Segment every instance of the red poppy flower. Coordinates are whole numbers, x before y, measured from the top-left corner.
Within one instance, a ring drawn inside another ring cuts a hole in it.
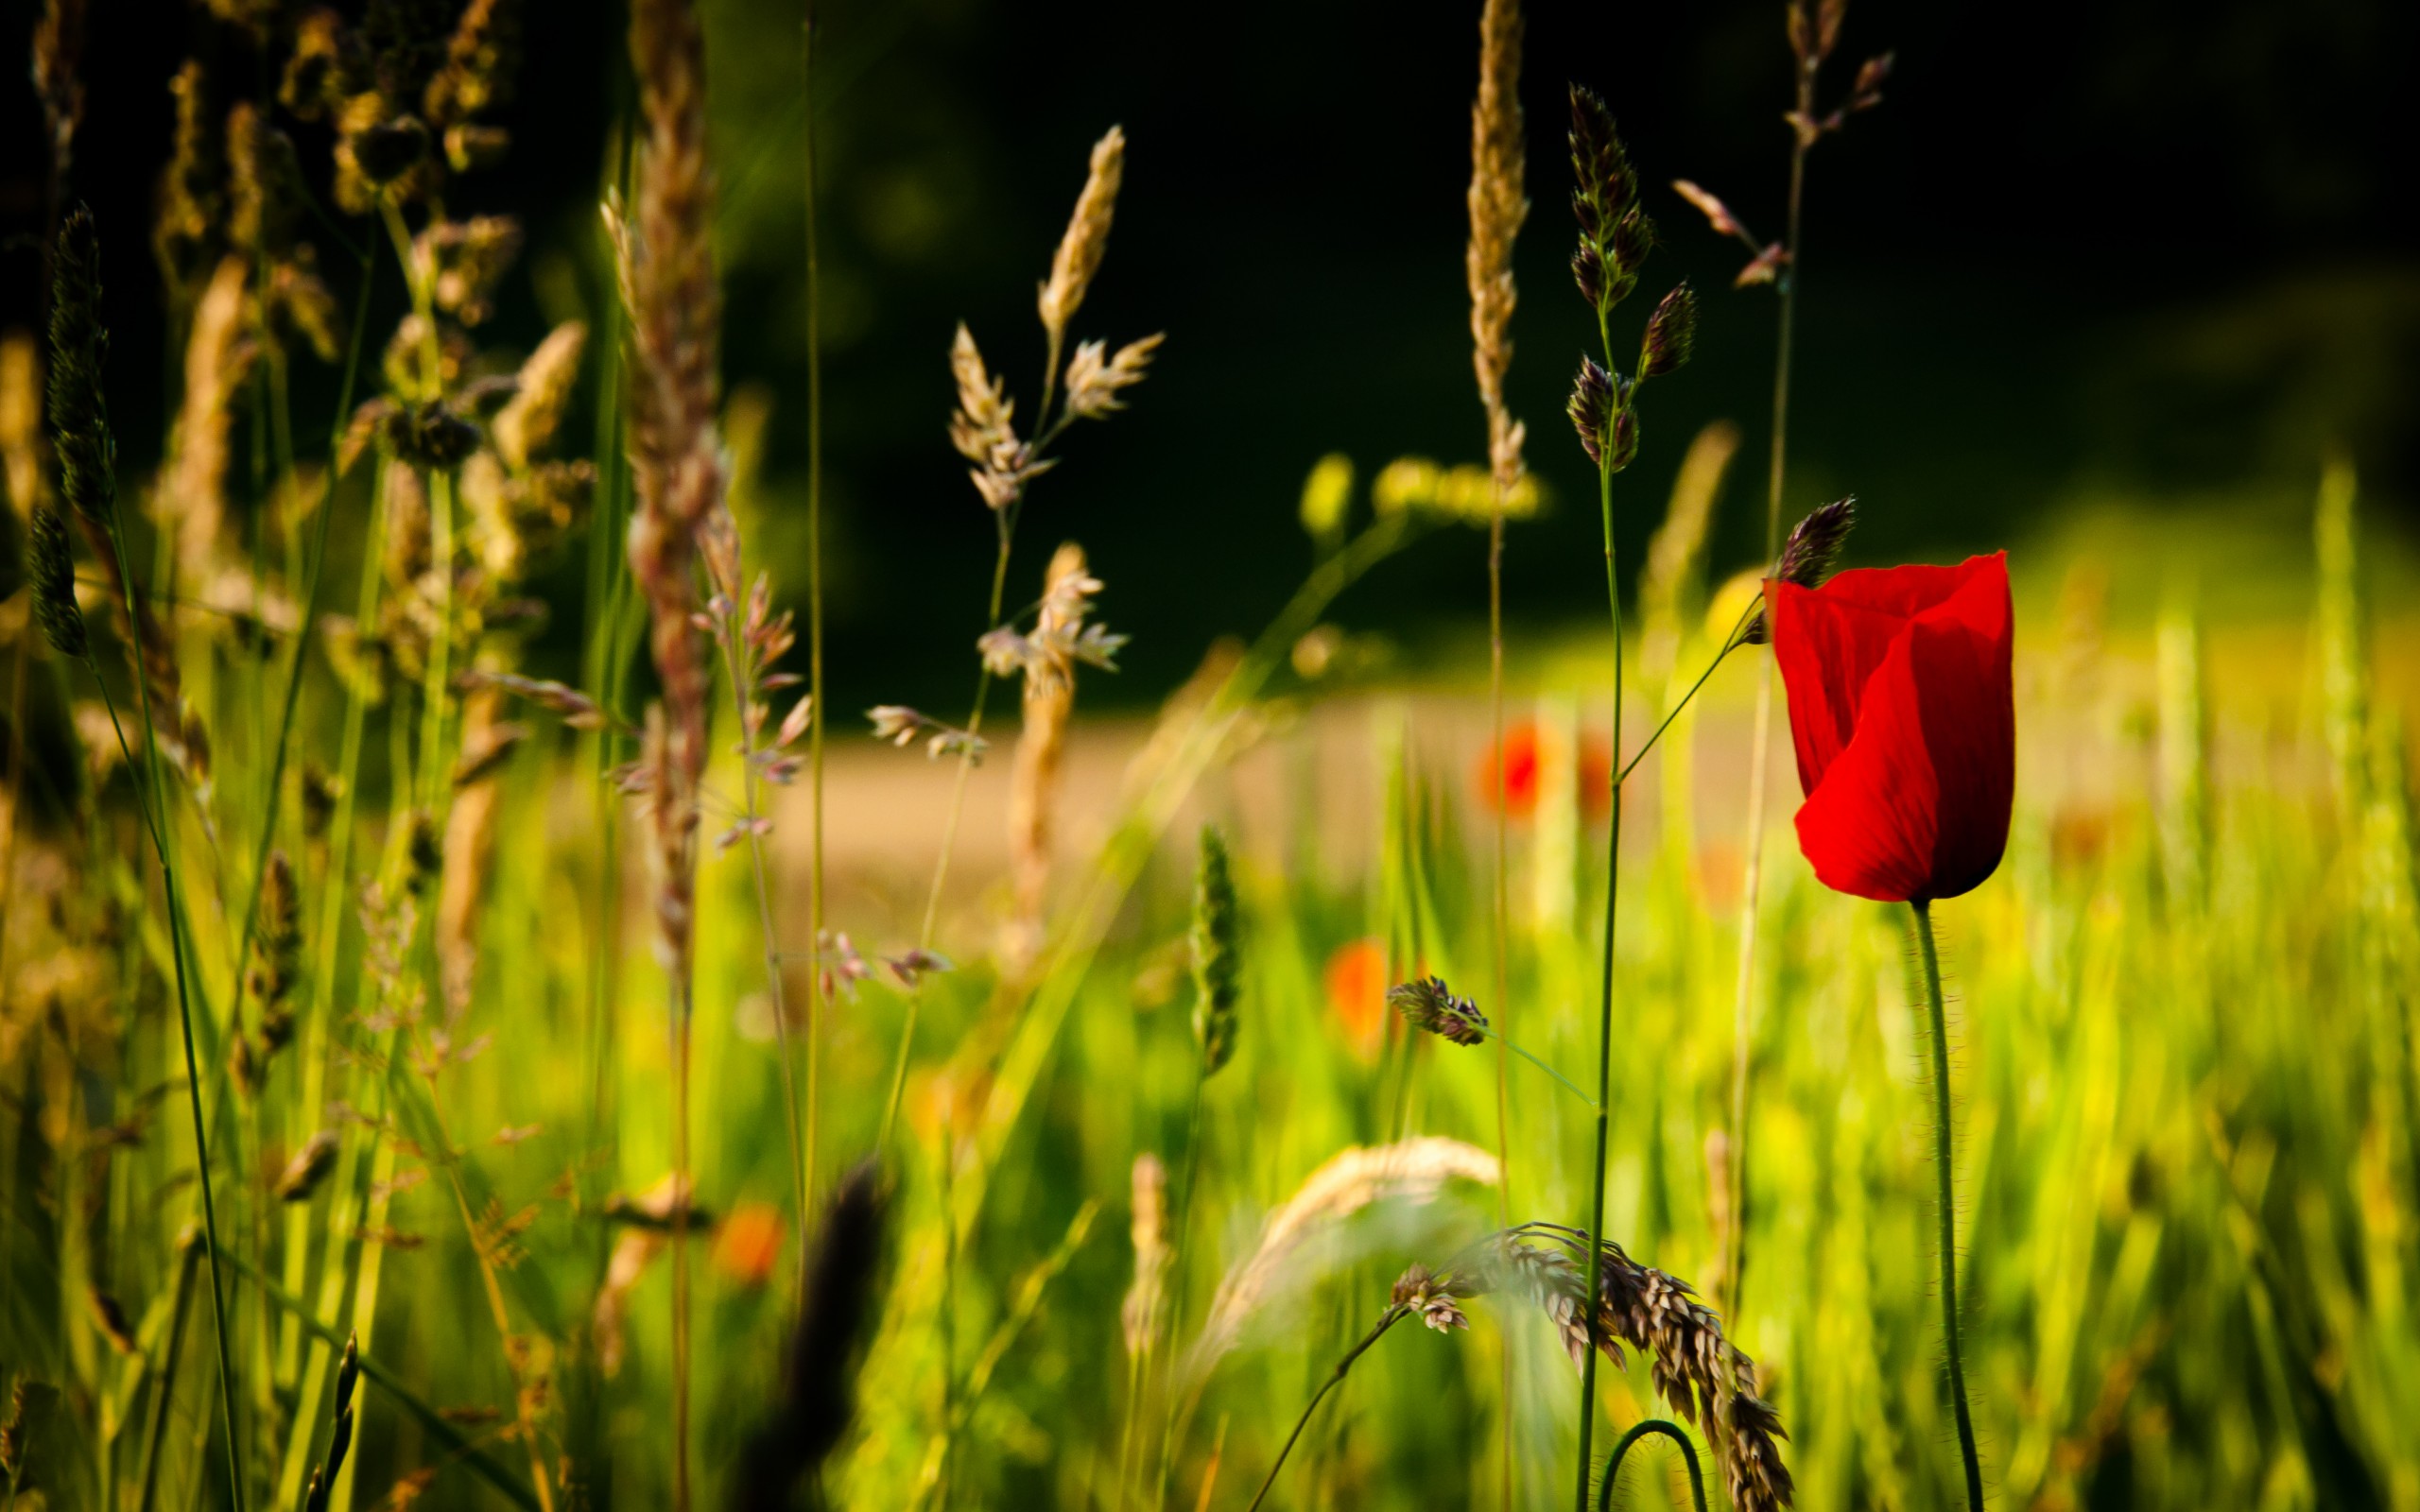
[[[1507,728],[1500,747],[1492,746],[1482,753],[1475,774],[1482,802],[1493,812],[1499,805],[1513,818],[1529,818],[1534,815],[1541,796],[1541,732],[1536,725],[1525,722]],[[1604,742],[1591,736],[1583,742],[1579,778],[1582,807],[1592,818],[1603,816],[1610,804],[1611,761]]]
[[[1389,985],[1383,946],[1375,939],[1357,939],[1339,947],[1327,960],[1323,973],[1326,1000],[1356,1054],[1366,1059],[1375,1055],[1385,1019],[1385,994]]]
[[[2004,552],[1949,567],[1921,565],[1845,572],[1814,590],[1777,580],[1769,582],[1776,659],[1784,679],[1805,802],[1795,817],[1801,847],[1820,881],[1837,890],[1882,902],[1927,902],[1967,892],[1996,870],[2005,848],[2013,798],[2014,737],[2012,672],[2012,608]]]

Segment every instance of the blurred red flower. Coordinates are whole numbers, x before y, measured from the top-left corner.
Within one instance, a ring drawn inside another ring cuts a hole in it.
[[[1493,813],[1499,805],[1512,817],[1528,818],[1535,814],[1541,792],[1541,734],[1535,724],[1526,722],[1507,727],[1500,747],[1492,745],[1482,753],[1475,775],[1483,803]],[[1600,740],[1591,737],[1583,742],[1580,776],[1582,807],[1590,817],[1601,816],[1609,808],[1611,764],[1608,747]]]
[[[712,1257],[717,1269],[735,1281],[751,1287],[762,1285],[770,1278],[782,1247],[786,1228],[779,1210],[763,1203],[746,1202],[735,1206],[717,1229]]]
[[[1329,956],[1323,971],[1326,1001],[1354,1051],[1367,1058],[1376,1054],[1385,1017],[1385,995],[1388,986],[1385,953],[1377,939],[1364,938],[1343,944]]]
[[[2004,851],[2013,800],[2014,733],[2012,672],[2012,606],[2004,552],[1949,567],[1922,565],[1844,572],[1815,590],[1770,580],[1775,656],[1783,677],[1805,802],[1795,817],[1801,847],[1820,881],[1839,891],[1882,902],[1927,902],[1967,892],[1995,871]]]

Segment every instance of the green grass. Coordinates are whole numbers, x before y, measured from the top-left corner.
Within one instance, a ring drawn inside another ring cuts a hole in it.
[[[2205,822],[2163,805],[2156,695],[2135,719],[2040,718],[2156,686],[2138,642],[2083,650],[2033,603],[2023,645],[2019,807],[2008,862],[1984,888],[1937,909],[1950,981],[1968,1369],[1994,1495],[2005,1505],[2407,1506],[2420,1493],[2397,1428],[2420,1378],[2412,1314],[2411,857],[2405,792],[2377,785],[2346,833],[2318,732],[2240,728],[2277,695],[2204,667],[2218,731]],[[626,947],[604,1021],[590,1014],[598,953],[648,927],[633,892],[599,912],[597,797],[568,744],[537,740],[508,765],[475,994],[455,1034],[487,1046],[436,1079],[373,1064],[375,978],[349,917],[327,1011],[327,1088],[414,1145],[342,1119],[339,1173],[285,1224],[266,1183],[313,1126],[287,1051],[221,1174],[248,1469],[263,1501],[313,1454],[331,1334],[357,1328],[371,1362],[354,1455],[354,1505],[427,1469],[442,1504],[529,1504],[529,1456],[507,1438],[514,1384],[446,1171],[390,1198],[371,1319],[348,1311],[341,1269],[371,1183],[419,1170],[447,1138],[471,1213],[536,1211],[498,1272],[544,1442],[600,1499],[651,1505],[666,1478],[667,1267],[650,1264],[629,1300],[619,1373],[597,1369],[592,1317],[610,1236],[598,1199],[646,1188],[666,1171],[666,1040],[646,953]],[[858,1424],[825,1479],[835,1505],[908,1505],[948,1424],[948,1497],[959,1504],[1107,1504],[1129,1400],[1120,1328],[1128,1167],[1146,1149],[1178,1164],[1195,1078],[1189,993],[1165,968],[1186,925],[1190,841],[1176,800],[1226,807],[1200,744],[1089,868],[1063,876],[1055,941],[1037,978],[1006,982],[984,958],[981,910],[952,912],[942,933],[962,965],[928,984],[896,1160],[893,1228]],[[164,932],[144,884],[121,771],[87,827],[29,833],[10,932],[5,1142],[8,1369],[65,1393],[31,1441],[29,1470],[54,1506],[131,1505],[194,1197]],[[1805,1506],[1945,1506],[1958,1496],[1932,1302],[1924,1041],[1905,989],[1903,913],[1824,893],[1783,847],[1755,1053],[1749,1294],[1732,1325],[1782,1412]],[[1323,787],[1286,751],[1323,721],[1273,733],[1286,820],[1241,832],[1244,983],[1236,1059],[1205,1091],[1197,1185],[1168,1325],[1179,1354],[1263,1215],[1340,1148],[1417,1131],[1493,1143],[1493,1055],[1393,1031],[1367,1056],[1324,996],[1334,951],[1373,936],[1472,991],[1487,961],[1487,850],[1461,764],[1436,757],[1452,713],[1350,699],[1323,719],[1369,723],[1367,772]],[[1621,921],[1608,1231],[1636,1257],[1687,1278],[1717,1263],[1704,1151],[1728,1087],[1733,903],[1672,844],[1632,852],[1635,906]],[[1273,1498],[1278,1505],[1481,1505],[1495,1486],[1496,1348],[1511,1347],[1523,1504],[1546,1504],[1567,1485],[1573,1375],[1539,1317],[1484,1297],[1469,1335],[1390,1332],[1315,1418]],[[1246,1497],[1317,1382],[1383,1308],[1392,1277],[1492,1226],[1488,1193],[1424,1209],[1374,1208],[1308,1252],[1203,1388],[1169,1472],[1170,1501],[1191,1506],[1216,1452],[1219,1505]],[[762,981],[750,882],[737,856],[708,865],[700,891],[697,1160],[702,1206],[785,1202],[789,1179],[778,1064],[738,1023]],[[705,1263],[699,1300],[698,1459],[708,1501],[774,1394],[784,1292]],[[1535,857],[1595,853],[1537,832],[1515,826],[1512,1005],[1524,1045],[1568,1070],[1592,1050],[1594,945],[1583,923],[1535,918]],[[821,1190],[874,1139],[903,996],[878,980],[832,1010]],[[1539,1072],[1513,1065],[1518,1218],[1583,1215],[1589,1110]],[[163,1505],[221,1501],[206,1310],[190,1307],[162,1451]],[[1368,809],[1374,855],[1316,855],[1308,816],[1340,805]],[[231,1000],[227,908],[193,901],[210,1004]],[[334,739],[341,695],[312,677],[302,748]],[[88,1285],[119,1301],[143,1353],[114,1353],[95,1319]],[[1636,1365],[1608,1389],[1615,1424],[1659,1411]],[[1646,1450],[1624,1477],[1634,1505],[1681,1491]],[[221,778],[218,825],[245,836],[253,785]],[[882,944],[883,916],[842,887],[834,918]],[[2191,663],[2169,667],[2168,716],[2187,720]],[[355,849],[375,857],[389,818],[372,798]],[[322,841],[307,849],[305,921],[325,885]],[[1580,861],[1578,919],[1603,883]],[[404,956],[434,994],[431,953]],[[458,1427],[431,1410],[495,1409]]]

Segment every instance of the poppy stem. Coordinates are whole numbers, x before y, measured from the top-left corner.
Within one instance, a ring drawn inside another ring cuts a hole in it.
[[[1927,900],[1910,902],[1928,1006],[1936,1144],[1938,1251],[1948,1374],[1970,1512],[1982,1512],[1983,1497],[1979,1457],[1964,1382],[1956,1284],[1955,1218],[1953,1203],[1952,1135],[1945,1016],[1937,949]]]

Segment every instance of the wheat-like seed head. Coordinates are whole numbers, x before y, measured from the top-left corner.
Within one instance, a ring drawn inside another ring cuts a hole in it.
[[[1028,676],[1024,680],[1022,724],[1012,761],[1008,822],[1015,907],[1010,940],[1011,956],[1028,960],[1039,944],[1050,866],[1053,803],[1076,688],[1071,659],[1056,677]],[[1067,585],[1090,580],[1082,548],[1072,541],[1058,547],[1046,571],[1042,619],[1033,641],[1076,635],[1084,606],[1084,595],[1065,593]]]
[[[559,428],[578,377],[587,334],[585,323],[574,319],[557,326],[523,364],[516,378],[514,394],[491,423],[491,434],[503,459],[515,470],[527,469],[532,457],[544,452]]]
[[[1488,0],[1481,15],[1479,82],[1472,112],[1472,177],[1467,195],[1471,232],[1466,249],[1466,276],[1471,299],[1475,373],[1489,424],[1491,469],[1498,492],[1509,492],[1522,476],[1524,428],[1509,415],[1503,401],[1503,385],[1513,351],[1509,330],[1516,298],[1512,261],[1513,242],[1530,210],[1525,191],[1525,145],[1518,88],[1524,26],[1518,0]]]
[[[1624,1343],[1649,1357],[1653,1385],[1683,1419],[1701,1427],[1720,1453],[1734,1504],[1741,1512],[1775,1512],[1791,1504],[1793,1486],[1778,1445],[1787,1436],[1773,1408],[1755,1395],[1754,1363],[1729,1342],[1715,1313],[1681,1279],[1635,1262],[1609,1241],[1599,1248],[1598,1345],[1618,1368]],[[1536,1303],[1553,1323],[1576,1366],[1584,1361],[1589,1343],[1585,1233],[1559,1225],[1530,1222],[1486,1237],[1445,1268],[1464,1297],[1507,1290]]]
[[[1133,1276],[1120,1313],[1125,1347],[1130,1360],[1139,1359],[1151,1346],[1164,1302],[1165,1278],[1173,1256],[1167,1242],[1165,1166],[1156,1155],[1146,1151],[1135,1158],[1132,1171],[1132,1207],[1131,1232],[1134,1260]]]
[[[1317,1168],[1293,1195],[1265,1219],[1255,1249],[1230,1269],[1218,1289],[1204,1323],[1188,1355],[1186,1374],[1197,1383],[1240,1341],[1245,1324],[1306,1249],[1355,1214],[1384,1199],[1433,1200],[1452,1179],[1493,1185],[1500,1176],[1495,1156],[1464,1142],[1439,1136],[1424,1136],[1375,1147],[1349,1146]]]
[[[1121,128],[1113,126],[1092,149],[1088,177],[1054,257],[1048,280],[1039,287],[1038,313],[1055,352],[1063,337],[1065,327],[1082,302],[1103,259],[1123,172],[1125,142]]]
[[[245,259],[232,255],[220,260],[196,306],[184,360],[184,391],[174,431],[165,485],[155,497],[155,513],[176,530],[181,576],[200,576],[217,558],[226,509],[225,482],[231,456],[230,435],[235,398],[248,381],[257,353],[246,316],[246,296],[250,268]]]
[[[702,34],[697,17],[684,0],[636,0],[631,12],[631,44],[647,128],[637,170],[635,209],[628,218],[608,208],[635,358],[631,370],[631,457],[637,499],[627,543],[632,574],[648,605],[651,652],[663,690],[661,709],[650,713],[642,765],[648,777],[661,946],[675,975],[684,978],[691,952],[698,790],[706,759],[708,667],[693,616],[697,608],[691,570],[702,542],[727,541],[724,455],[716,431],[720,303],[711,249],[712,180],[706,159]]]

